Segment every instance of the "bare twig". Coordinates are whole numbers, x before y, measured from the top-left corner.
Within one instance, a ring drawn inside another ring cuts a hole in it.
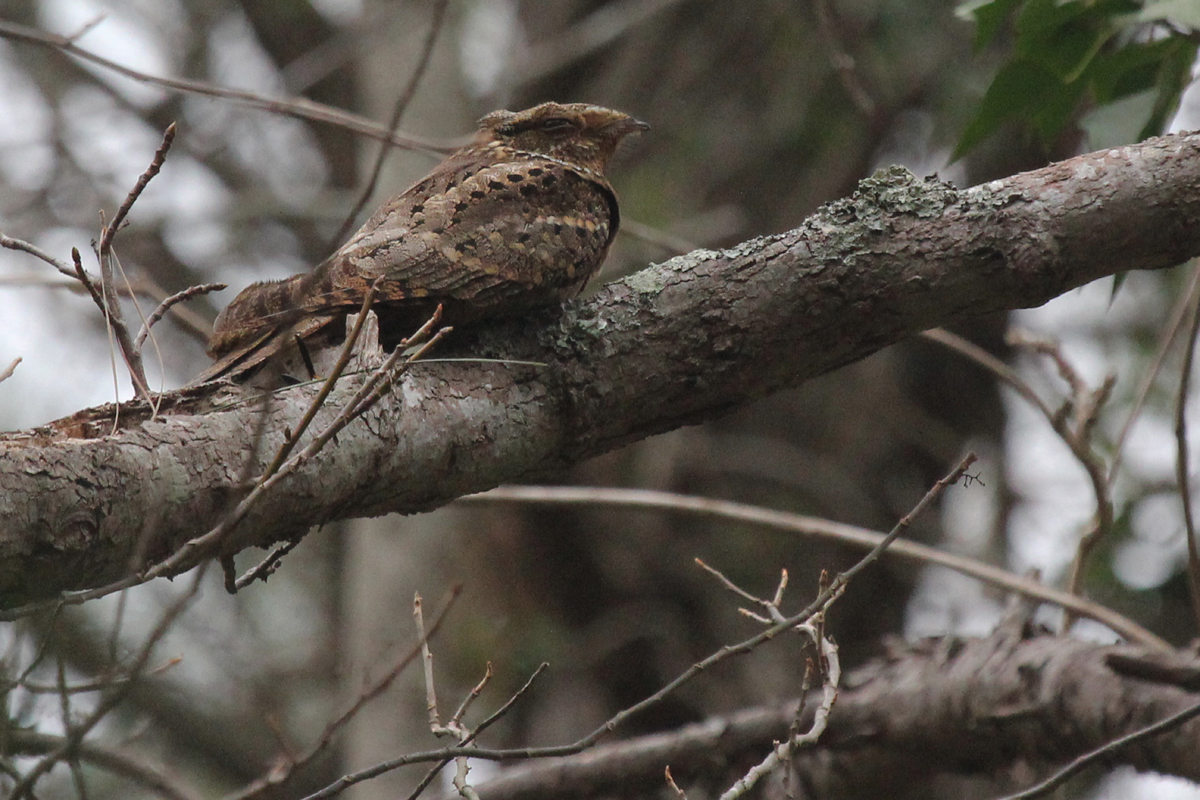
[[[70,265],[52,256],[31,243],[10,237],[0,231],[0,247],[25,252],[55,267],[58,271],[74,280],[77,279],[76,270]]]
[[[416,66],[394,107],[388,127],[390,136],[395,136],[405,112],[412,100],[421,81],[427,70],[434,46],[443,27],[449,0],[437,0],[434,5],[430,25]],[[391,144],[385,141],[381,146],[372,169],[369,180],[361,193],[358,200],[333,238],[330,250],[340,245],[348,234],[356,218],[374,192]]]
[[[890,544],[950,485],[960,479],[976,457],[971,453],[949,474],[938,482],[896,526],[867,554],[849,569],[839,575],[803,610],[737,644],[726,646],[693,665],[651,695],[615,714],[595,730],[571,744],[538,748],[490,749],[460,746],[407,754],[343,776],[319,791],[308,796],[305,800],[324,800],[340,793],[347,787],[406,765],[463,756],[497,761],[533,759],[573,755],[587,749],[635,715],[657,704],[680,687],[719,663],[732,657],[745,654],[820,613],[862,570],[875,561]]]
[[[843,87],[860,113],[869,120],[875,115],[876,104],[865,88],[858,73],[854,59],[844,49],[834,29],[832,14],[827,0],[815,0],[813,6],[817,19],[819,32],[828,50],[831,63]]]
[[[116,233],[120,229],[133,205],[151,180],[160,172],[177,131],[175,122],[171,122],[164,131],[162,141],[150,164],[139,177],[134,186],[127,195],[110,224],[104,227],[99,246],[99,251],[102,258],[108,254]]]
[[[393,666],[377,680],[364,689],[351,705],[340,716],[328,723],[316,743],[305,753],[291,760],[285,769],[271,772],[232,795],[224,800],[253,800],[283,784],[299,770],[306,766],[331,745],[335,735],[342,729],[370,702],[386,691],[391,684],[421,653],[429,638],[435,636],[451,608],[461,593],[462,587],[455,585],[449,592],[434,617],[432,623],[415,644],[394,662]]]
[[[193,286],[169,296],[162,301],[147,318],[144,324],[134,341],[135,349],[140,350],[153,325],[160,321],[173,306],[199,296],[228,288],[225,283],[210,283]]]
[[[259,579],[265,582],[270,575],[274,573],[280,564],[283,557],[296,547],[302,539],[297,537],[276,547],[257,565],[238,578],[234,583],[235,591],[242,589]]]
[[[547,662],[542,662],[522,687],[516,692],[498,709],[475,728],[463,743],[468,744],[476,739],[480,734],[497,721],[507,714],[517,701],[526,694],[536,680],[549,666]],[[454,758],[445,758],[433,766],[408,796],[405,800],[416,800],[436,777],[445,766],[451,762]]]
[[[960,336],[942,328],[936,328],[921,332],[921,337],[948,347],[980,365],[1017,392],[1048,419],[1053,418],[1054,414],[1032,387],[1014,369],[979,346]]]
[[[288,434],[272,462],[264,472],[259,480],[265,480],[275,473],[282,465],[312,421],[345,370],[372,306],[378,288],[386,276],[380,276],[368,288],[364,296],[358,316],[352,329],[342,347],[337,361],[295,429]]]
[[[800,748],[806,745],[815,744],[828,725],[828,720],[837,696],[837,689],[841,673],[837,647],[833,642],[823,636],[813,625],[798,626],[813,640],[824,665],[822,687],[822,700],[814,713],[814,719],[809,731],[801,734],[794,731],[786,741],[775,745],[766,758],[753,767],[728,790],[720,796],[720,800],[735,800],[745,795],[764,777],[781,767],[785,767]]]
[[[79,759],[109,772],[129,779],[168,800],[196,800],[200,795],[173,782],[154,767],[129,754],[91,742],[82,742],[77,746],[76,753]],[[42,733],[13,726],[5,735],[9,755],[44,755],[55,751],[67,744],[65,737]]]
[[[23,776],[10,793],[10,800],[17,800],[31,794],[36,782],[59,762],[68,757],[81,746],[84,737],[111,711],[122,701],[137,682],[136,677],[142,674],[157,644],[196,595],[203,579],[206,565],[202,564],[196,571],[190,586],[166,608],[126,671],[131,680],[114,686],[113,691],[99,699],[92,712],[83,720],[68,731],[61,745],[47,754]]]
[[[616,505],[624,507],[650,509],[737,521],[803,535],[823,537],[859,548],[872,548],[882,540],[883,533],[814,517],[789,513],[735,502],[646,490],[586,487],[507,486],[459,499],[458,503],[533,503],[567,505]],[[949,553],[909,540],[902,539],[893,543],[888,551],[889,555],[944,567],[975,578],[995,587],[1041,601],[1058,605],[1105,625],[1126,639],[1161,652],[1175,651],[1173,646],[1131,620],[1099,604],[976,560]]]
[[[1032,337],[1017,331],[1009,331],[1009,344],[1026,348],[1051,359],[1069,389],[1068,397],[1061,408],[1053,411],[1029,385],[1012,369],[974,344],[948,331],[936,329],[924,332],[924,337],[949,347],[972,360],[1012,387],[1045,417],[1055,432],[1067,445],[1088,476],[1096,499],[1096,511],[1089,526],[1081,536],[1067,581],[1068,592],[1079,594],[1087,558],[1098,542],[1112,530],[1114,512],[1110,489],[1109,472],[1102,456],[1093,448],[1092,435],[1100,410],[1110,395],[1116,379],[1111,375],[1095,390],[1090,389],[1054,343]],[[1070,627],[1073,617],[1069,608],[1063,627]]]
[[[1200,715],[1200,702],[1145,727],[1120,737],[1103,746],[1078,757],[1065,767],[1044,781],[1024,791],[1001,798],[1001,800],[1031,800],[1045,796],[1068,779],[1090,765],[1099,762],[1106,762],[1112,755],[1129,746],[1143,740],[1171,730]]]
[[[1107,400],[1115,383],[1115,376],[1110,374],[1098,388],[1091,390],[1062,353],[1056,343],[1031,336],[1016,330],[1009,330],[1008,340],[1013,346],[1022,347],[1049,358],[1055,365],[1060,376],[1069,385],[1069,395],[1061,408],[1048,417],[1051,427],[1067,445],[1088,476],[1096,502],[1096,510],[1092,521],[1081,537],[1066,582],[1068,592],[1080,594],[1087,561],[1094,547],[1112,531],[1114,512],[1104,459],[1092,446],[1092,433],[1098,420],[1100,409]],[[1072,624],[1073,617],[1069,612],[1064,622],[1064,629]]]
[[[1180,377],[1175,413],[1175,430],[1177,449],[1176,474],[1183,512],[1187,540],[1188,568],[1187,572],[1193,612],[1193,621],[1200,626],[1200,548],[1197,543],[1190,491],[1190,477],[1187,438],[1186,407],[1197,336],[1200,331],[1200,307],[1193,310],[1191,326]]]
[[[1200,293],[1200,260],[1193,259],[1191,275],[1188,285],[1173,307],[1161,332],[1158,346],[1150,366],[1143,375],[1139,383],[1131,409],[1113,445],[1113,454],[1108,473],[1108,484],[1113,485],[1123,455],[1125,442],[1134,424],[1139,417],[1167,354],[1183,326],[1189,310],[1196,306]]]
[[[302,98],[290,99],[272,99],[250,92],[234,90],[195,80],[161,78],[135,70],[97,55],[74,44],[69,38],[6,21],[0,21],[0,37],[59,50],[140,82],[171,90],[230,100],[281,115],[336,125],[353,132],[409,149],[438,153],[448,153],[456,147],[409,135],[392,134],[382,126],[366,118],[326,105]]]
[[[176,133],[176,125],[172,121],[165,130],[162,141],[151,162],[139,177],[119,208],[111,223],[103,226],[97,253],[100,266],[101,280],[102,310],[119,343],[136,392],[144,400],[152,403],[153,399],[146,378],[139,346],[134,343],[124,322],[117,294],[113,266],[115,259],[112,249],[112,244],[117,232],[122,226],[130,210],[148,184],[161,170]],[[126,286],[132,294],[132,287],[126,277]]]

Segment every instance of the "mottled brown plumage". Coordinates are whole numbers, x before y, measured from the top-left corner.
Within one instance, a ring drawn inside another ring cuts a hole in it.
[[[519,313],[535,306],[555,304],[575,295],[598,270],[617,231],[619,218],[616,195],[602,172],[623,136],[648,126],[623,113],[591,105],[545,103],[523,112],[496,111],[484,117],[473,143],[451,155],[423,179],[384,205],[347,243],[312,272],[275,282],[254,284],[242,291],[218,317],[207,353],[217,361],[192,383],[248,371],[292,344],[296,337],[306,339],[360,306],[369,286],[384,275],[374,304],[385,326],[410,325],[413,330],[441,303],[448,324]]]

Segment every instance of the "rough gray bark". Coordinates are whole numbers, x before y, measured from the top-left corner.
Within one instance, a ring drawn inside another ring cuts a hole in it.
[[[942,638],[909,645],[894,644],[889,656],[858,669],[845,680],[819,743],[800,752],[794,762],[803,797],[871,798],[932,796],[931,780],[947,774],[995,780],[1014,791],[1060,765],[1200,702],[1195,689],[1200,663],[1194,655],[1155,653],[1123,645],[1102,645],[1026,630],[1010,621],[987,639]],[[792,702],[711,719],[676,731],[601,745],[575,756],[524,763],[475,788],[488,800],[645,796],[663,788],[663,768],[668,765],[683,790],[715,796],[786,736],[797,706]],[[1103,766],[1125,765],[1199,781],[1200,721],[1194,720],[1105,758]],[[807,730],[820,695],[816,692],[807,704],[799,730]]]
[[[963,191],[892,169],[863,182],[854,197],[831,204],[790,232],[752,240],[723,252],[697,251],[632,275],[559,312],[534,315],[466,333],[436,354],[536,361],[542,366],[481,362],[436,362],[414,368],[390,395],[305,466],[267,493],[224,545],[226,552],[300,535],[308,526],[332,519],[432,509],[466,493],[548,473],[637,439],[705,419],[851,362],[921,330],[1005,309],[1036,306],[1069,289],[1123,270],[1166,268],[1200,253],[1200,136],[1192,133],[1095,153]],[[260,412],[250,393],[221,384],[168,395],[156,420],[135,402],[121,409],[121,430],[109,436],[113,408],[90,409],[53,425],[0,438],[0,601],[7,605],[118,580],[136,563],[151,564],[215,525],[240,496],[239,475],[261,472],[317,390],[300,386],[270,396],[265,436],[256,452],[250,443]],[[319,431],[354,390],[356,379],[342,380],[311,431]]]

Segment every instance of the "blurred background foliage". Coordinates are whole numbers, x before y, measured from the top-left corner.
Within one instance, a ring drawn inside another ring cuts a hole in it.
[[[846,195],[875,168],[895,163],[966,186],[1164,130],[1190,81],[1200,23],[1193,2],[994,0],[957,6],[948,0],[754,0],[453,0],[401,130],[450,146],[461,141],[482,113],[554,99],[608,104],[651,122],[654,130],[627,145],[610,171],[628,221],[601,278],[606,281],[695,246],[720,247],[793,227],[822,203]],[[854,552],[730,524],[600,508],[552,509],[453,507],[428,515],[328,525],[310,535],[271,580],[229,598],[215,580],[160,650],[183,661],[141,685],[97,733],[148,752],[212,796],[238,788],[307,743],[414,637],[410,607],[415,590],[432,602],[460,582],[466,589],[435,644],[441,693],[451,706],[493,662],[497,675],[484,698],[494,708],[544,660],[552,669],[490,736],[495,745],[554,744],[582,735],[713,650],[754,630],[733,599],[692,563],[699,556],[747,589],[768,595],[785,567],[796,607],[815,593],[820,572],[846,568]],[[88,244],[148,162],[168,122],[180,128],[166,167],[136,206],[117,248],[143,308],[194,283],[228,281],[230,291],[192,303],[183,318],[160,327],[147,363],[167,387],[181,384],[205,366],[200,333],[243,284],[305,270],[330,252],[381,145],[338,128],[271,114],[219,99],[167,91],[27,43],[0,41],[0,229],[60,255]],[[706,424],[666,434],[583,464],[554,483],[648,488],[731,499],[887,530],[969,448],[982,453],[982,481],[917,522],[912,537],[1059,581],[1092,510],[1082,473],[1039,421],[974,365],[927,341],[915,340]],[[153,75],[191,78],[274,96],[298,95],[386,121],[415,68],[436,4],[418,0],[0,0],[0,19],[73,36],[77,45]],[[0,391],[0,425],[23,428],[111,398],[110,345],[91,303],[30,258],[0,251],[0,362],[26,359]],[[1179,376],[1167,370],[1135,430],[1117,487],[1119,533],[1092,562],[1086,589],[1177,643],[1195,635],[1184,595],[1179,514],[1171,490],[1170,396]],[[1133,275],[1110,306],[1110,286],[1081,291],[1017,321],[1056,336],[1089,381],[1117,372],[1118,387],[1100,429],[1114,440],[1184,275]],[[884,563],[861,576],[828,623],[850,667],[879,652],[886,634],[987,633],[1004,599],[950,574]],[[35,676],[53,685],[56,659],[74,680],[102,675],[141,638],[174,587],[162,583],[6,629],[8,671],[18,673],[42,652]],[[625,731],[649,732],[796,695],[802,660],[794,643],[782,642],[699,679]],[[282,796],[302,796],[346,772],[431,744],[418,677],[408,674]],[[436,163],[429,153],[394,150],[361,218]],[[7,699],[13,724],[55,726],[58,698],[11,690]],[[399,771],[352,789],[353,797],[404,797],[420,773]],[[958,332],[1004,358],[1008,318],[995,316]],[[130,796],[128,786],[90,772],[93,797]],[[1053,398],[1063,389],[1037,362],[1017,364]],[[71,792],[69,773],[57,771],[45,796]]]

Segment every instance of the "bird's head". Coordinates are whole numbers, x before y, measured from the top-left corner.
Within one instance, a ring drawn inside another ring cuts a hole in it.
[[[521,112],[495,111],[482,118],[476,141],[480,144],[496,141],[522,151],[544,155],[601,173],[622,139],[630,133],[647,130],[650,126],[624,113],[599,106],[581,103],[563,104],[547,102]]]

